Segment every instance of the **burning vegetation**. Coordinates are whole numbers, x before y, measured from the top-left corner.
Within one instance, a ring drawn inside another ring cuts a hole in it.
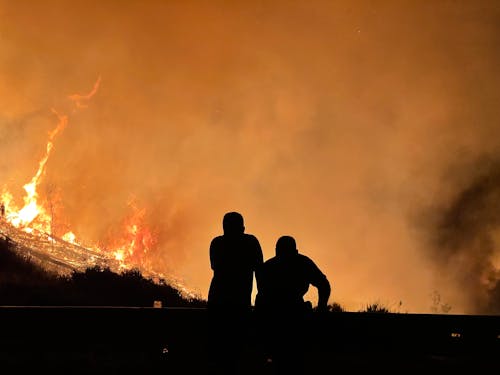
[[[181,282],[179,278],[156,271],[153,263],[146,255],[152,251],[157,244],[156,233],[145,223],[146,209],[138,206],[133,198],[128,202],[130,212],[123,221],[121,230],[110,231],[107,239],[99,244],[90,244],[82,240],[70,229],[70,224],[55,225],[55,218],[61,217],[62,208],[56,190],[52,189],[43,198],[38,191],[47,169],[47,163],[53,151],[55,141],[68,125],[69,116],[52,108],[52,112],[57,120],[55,127],[49,132],[45,152],[38,163],[38,168],[30,181],[23,186],[25,193],[22,206],[18,206],[14,196],[4,185],[0,200],[0,235],[16,244],[15,249],[23,255],[29,257],[47,270],[66,277],[74,272],[85,272],[89,269],[100,270],[107,270],[112,273],[127,272],[137,272],[157,282],[166,282],[179,290],[188,299],[199,298]],[[67,96],[76,111],[86,108],[90,100],[98,91],[101,80],[100,76],[88,94],[75,94]]]

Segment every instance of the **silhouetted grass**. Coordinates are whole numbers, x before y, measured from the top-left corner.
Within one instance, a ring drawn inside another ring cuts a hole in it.
[[[328,305],[328,311],[331,312],[344,312],[346,311],[344,307],[340,304],[336,302],[334,302]]]
[[[359,312],[374,313],[387,313],[391,312],[388,307],[387,307],[383,305],[378,302],[376,302],[371,304],[364,306],[366,307]]]

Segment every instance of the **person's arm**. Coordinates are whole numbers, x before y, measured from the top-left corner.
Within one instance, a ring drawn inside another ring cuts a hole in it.
[[[324,274],[320,281],[316,286],[318,290],[318,310],[322,310],[325,311],[327,310],[328,302],[331,292],[331,287],[329,282]]]
[[[263,263],[263,252],[260,244],[256,237],[253,237],[254,245],[253,244],[254,252],[254,270],[256,278],[258,277],[258,273]]]
[[[325,274],[324,275],[321,271],[312,260],[310,260],[311,270],[310,269],[311,275],[310,273],[311,278],[310,281],[313,286],[317,288],[318,292],[318,302],[317,309],[321,311],[327,311],[328,302],[331,292],[331,286]]]
[[[217,250],[216,239],[213,239],[210,244],[209,253],[211,269],[214,270],[217,268]]]
[[[259,242],[256,237],[253,238],[254,244],[254,267],[255,285],[257,289],[257,293],[255,297],[255,303],[254,301],[255,306],[259,305],[259,302],[262,298],[262,287],[263,283],[262,278],[262,269],[264,261],[263,260],[263,254],[262,249]]]

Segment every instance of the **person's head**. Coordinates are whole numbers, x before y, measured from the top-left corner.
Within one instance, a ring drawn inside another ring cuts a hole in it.
[[[293,237],[289,236],[283,236],[278,239],[278,240],[276,244],[276,256],[281,257],[292,256],[298,253],[295,240]]]
[[[224,234],[239,234],[243,233],[245,228],[244,226],[244,222],[243,218],[241,214],[237,212],[229,212],[224,215],[223,220],[223,228]]]

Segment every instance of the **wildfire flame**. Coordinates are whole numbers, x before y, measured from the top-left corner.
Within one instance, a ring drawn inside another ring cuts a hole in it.
[[[168,279],[172,282],[185,294],[189,296],[196,295],[175,278],[167,278],[163,274],[152,271],[145,260],[145,256],[156,246],[157,240],[153,232],[145,223],[146,208],[139,208],[133,199],[129,203],[132,213],[124,220],[122,232],[108,240],[106,245],[99,246],[95,245],[85,246],[82,243],[72,231],[68,231],[57,239],[76,246],[75,249],[84,249],[87,255],[78,254],[78,265],[90,267],[94,265],[98,255],[109,259],[110,263],[114,264],[118,261],[118,269],[128,269],[137,268],[146,276],[150,276],[156,279]],[[54,147],[54,140],[67,126],[69,120],[68,116],[52,109],[57,119],[57,123],[54,129],[49,132],[45,153],[39,162],[37,171],[30,181],[23,186],[26,193],[23,199],[24,205],[21,209],[17,208],[11,193],[4,187],[0,199],[1,216],[0,221],[8,224],[30,235],[46,239],[54,242],[56,237],[52,229],[52,218],[47,211],[46,207],[39,203],[39,196],[37,190],[45,174],[47,163]],[[88,102],[98,91],[101,80],[100,76],[88,94],[75,94],[67,96],[75,106],[75,110],[88,107]],[[63,254],[62,258],[72,264],[76,264],[75,260]],[[81,265],[81,259],[86,259],[87,264]],[[96,256],[86,256],[92,253]]]
[[[121,262],[122,266],[126,267],[125,262],[147,267],[144,261],[145,256],[156,246],[157,240],[152,230],[145,224],[146,208],[138,208],[134,198],[129,200],[128,204],[131,209],[131,214],[123,221],[122,232],[120,235],[112,235],[108,242],[109,251],[114,255],[115,259]]]
[[[58,114],[53,108],[52,111],[58,118],[58,125],[49,133],[49,137],[46,148],[46,152],[39,163],[38,170],[29,183],[25,184],[23,187],[26,192],[24,199],[24,207],[17,211],[13,204],[12,195],[6,190],[2,195],[2,202],[4,202],[7,221],[17,228],[22,228],[26,231],[31,231],[35,229],[42,232],[50,232],[50,219],[43,206],[39,205],[37,201],[38,197],[37,189],[45,172],[46,164],[53,148],[53,143],[55,136],[67,126],[68,120],[67,116]]]
[[[87,94],[86,95],[74,94],[68,96],[70,100],[72,100],[75,104],[77,108],[84,108],[88,107],[88,104],[82,104],[88,102],[97,92],[99,88],[101,80],[101,77],[98,77],[98,78],[94,85],[92,90]]]

